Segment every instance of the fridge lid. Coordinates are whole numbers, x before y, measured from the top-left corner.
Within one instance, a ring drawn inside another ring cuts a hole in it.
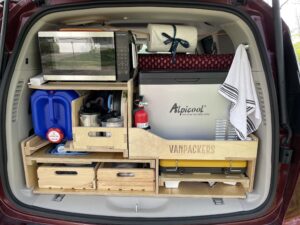
[[[186,85],[193,84],[220,84],[224,82],[228,73],[226,72],[141,72],[139,75],[139,83],[143,85],[162,85],[169,84],[167,85],[178,84]]]

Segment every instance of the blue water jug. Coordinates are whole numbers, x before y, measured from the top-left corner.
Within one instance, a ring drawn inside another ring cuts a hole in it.
[[[71,102],[75,99],[79,97],[78,93],[74,91],[70,90],[60,90],[56,91],[52,90],[36,90],[31,96],[31,105],[33,126],[35,134],[43,139],[47,139],[51,142],[55,143],[59,143],[63,140],[72,140]]]

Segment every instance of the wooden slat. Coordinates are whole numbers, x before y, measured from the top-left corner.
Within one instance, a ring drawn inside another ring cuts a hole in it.
[[[80,109],[83,104],[83,102],[86,97],[87,96],[82,96],[76,99],[71,102],[71,107],[72,111],[71,113],[72,127],[78,127],[80,125],[79,116]]]
[[[36,137],[34,136],[32,136],[28,138],[21,142],[21,149],[23,165],[25,179],[26,187],[29,188],[33,188],[37,186],[37,175],[36,171],[37,167],[36,163],[33,162],[27,163],[27,159],[26,155],[29,154],[29,156],[31,151],[27,148],[24,146],[28,145],[27,143],[32,139]],[[39,142],[35,142],[33,143],[37,143]],[[34,152],[36,151],[35,149]]]
[[[256,166],[256,161],[255,159],[248,162],[247,172],[246,173],[247,175],[250,179],[250,183],[248,191],[251,192],[253,191],[254,185],[255,174]]]
[[[39,188],[35,188],[33,191],[33,193],[42,194],[52,194],[50,195],[57,194],[62,194],[81,195],[95,195],[114,196],[156,196],[155,193],[156,192],[144,191],[138,191],[132,190],[134,191],[122,190],[115,191],[111,190],[112,191],[104,190],[82,190],[62,189],[55,189]]]
[[[123,153],[123,152],[128,150],[124,149],[118,149],[109,147],[93,146],[86,147],[82,148],[75,148],[73,143],[74,143],[73,141],[69,141],[65,143],[64,149],[67,151],[75,151],[92,152],[96,152],[103,153],[101,152],[112,153]]]
[[[155,180],[155,170],[153,169],[130,168],[129,168],[99,168],[97,172],[97,176],[99,181],[103,181],[120,182],[118,181],[127,182],[150,182]],[[117,175],[121,173],[125,174],[128,173],[132,175],[132,177],[121,177]]]
[[[164,187],[160,187],[158,196],[155,192],[139,191],[122,191],[86,190],[58,189],[35,188],[33,191],[34,193],[45,194],[59,194],[90,195],[127,196],[145,196],[168,197],[176,197],[211,198],[215,197],[216,198],[246,198],[246,195],[244,189],[241,185],[233,186],[222,184],[218,184],[211,188],[207,184],[203,183],[186,183],[182,185],[181,184],[179,189],[167,189]]]
[[[155,160],[156,166],[155,170],[156,169],[155,177],[156,176],[155,178],[156,182],[156,188],[155,186],[156,194],[158,194],[159,190],[159,160],[157,159]]]
[[[242,186],[233,186],[222,184],[214,186],[214,188],[207,187],[207,184],[199,183],[186,183],[186,184],[179,189],[180,190],[174,189],[167,189],[163,187],[160,187],[158,196],[155,192],[139,191],[119,191],[89,190],[85,190],[59,189],[54,189],[36,188],[32,191],[35,193],[44,194],[61,194],[84,195],[93,195],[116,196],[145,196],[168,197],[179,197],[210,198],[214,197],[223,198],[246,198],[245,192]]]
[[[221,174],[205,174],[207,173],[199,174],[172,174],[162,173],[160,177],[159,178],[159,184],[160,186],[164,186],[164,182],[170,181],[191,182],[234,182],[241,183],[245,189],[249,188],[249,178],[242,174],[229,175]]]
[[[42,149],[29,156],[25,158],[30,161],[34,161],[38,163],[62,163],[69,164],[67,163],[78,164],[90,164],[94,162],[111,162],[132,163],[149,163],[151,168],[154,168],[155,164],[154,160],[140,159],[124,159],[122,153],[114,153],[100,152],[102,153],[96,152],[90,152],[86,155],[75,156],[69,155],[53,155],[49,154],[47,149]]]
[[[39,86],[29,85],[29,88],[33,89],[48,90],[126,90],[128,89],[127,84],[126,82],[48,82]]]
[[[173,196],[174,197],[197,197],[197,198],[201,197],[210,198],[246,198],[245,190],[244,189],[242,185],[239,185],[233,186],[220,183],[217,184],[212,187],[205,183],[189,182],[185,183],[181,183],[178,189],[170,189],[163,187],[159,187],[159,196],[169,197]]]
[[[134,90],[133,84],[133,80],[130,80],[128,83],[128,128],[131,128],[133,124],[133,100],[134,102],[133,95]]]
[[[155,182],[139,182],[135,181],[131,183],[129,182],[120,182],[112,181],[114,182],[106,181],[98,181],[97,185],[98,189],[98,190],[102,190],[106,191],[110,190],[115,191],[141,191],[154,192],[155,188]]]
[[[29,155],[33,154],[36,151],[40,149],[45,146],[49,145],[50,143],[50,142],[39,137],[35,135],[32,135],[21,142],[22,149],[23,147],[24,149],[24,154],[28,156]]]

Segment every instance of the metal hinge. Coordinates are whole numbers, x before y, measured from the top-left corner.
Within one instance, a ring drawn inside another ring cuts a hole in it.
[[[281,146],[283,147],[280,147],[280,162],[286,164],[290,164],[292,159],[293,149],[290,148],[285,146]]]

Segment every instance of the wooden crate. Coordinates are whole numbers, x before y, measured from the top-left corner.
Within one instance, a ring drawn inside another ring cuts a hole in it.
[[[96,190],[96,166],[76,166],[54,165],[56,166],[48,165],[42,165],[37,168],[38,186],[39,188],[62,189],[80,189],[78,190],[87,189],[91,189]]]
[[[79,150],[99,152],[113,151],[118,152],[122,152],[127,149],[127,128],[116,128],[96,127],[73,127],[73,141],[72,143],[73,147],[68,150]],[[99,133],[101,132],[110,133],[110,136],[93,136],[94,133]]]
[[[156,179],[155,168],[113,168],[109,166],[110,165],[105,163],[97,169],[97,186],[98,190],[102,190],[105,191],[109,190],[114,191],[138,191],[155,192],[155,181]]]
[[[126,103],[123,110],[124,112],[124,127],[117,128],[97,127],[83,127],[79,126],[79,112],[84,100],[85,96],[82,96],[72,101],[72,125],[73,141],[69,145],[68,151],[81,151],[104,152],[123,152],[124,157],[128,157],[128,143],[127,138],[128,108]]]

